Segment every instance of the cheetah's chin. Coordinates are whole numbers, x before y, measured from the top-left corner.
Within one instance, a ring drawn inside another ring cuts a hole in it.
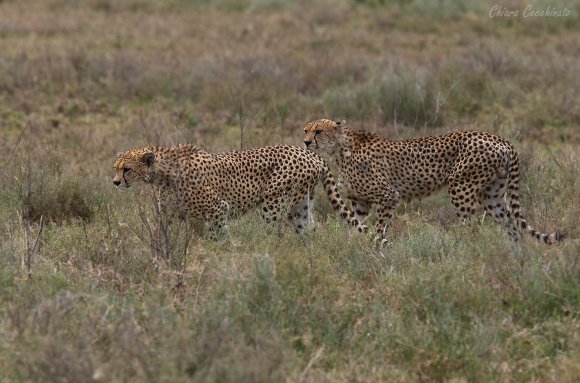
[[[125,192],[132,187],[130,186],[132,185],[122,186],[120,185],[116,187],[120,192]]]

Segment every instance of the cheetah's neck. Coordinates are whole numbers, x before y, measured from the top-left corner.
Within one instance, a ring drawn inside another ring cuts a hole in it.
[[[194,170],[193,161],[195,155],[206,153],[194,145],[184,144],[167,147],[152,147],[147,149],[155,153],[155,162],[152,168],[149,180],[151,184],[159,186],[170,184],[177,184]]]
[[[336,139],[337,148],[334,154],[335,160],[338,166],[341,166],[349,162],[358,145],[354,132],[351,128],[343,127],[340,134],[337,135],[337,141]]]

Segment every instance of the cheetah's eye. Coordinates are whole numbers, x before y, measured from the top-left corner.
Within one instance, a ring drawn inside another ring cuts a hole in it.
[[[315,131],[316,136],[317,135],[321,133],[323,131],[319,129]]]
[[[123,170],[124,173],[126,173],[130,171],[131,169],[127,167],[124,167]]]

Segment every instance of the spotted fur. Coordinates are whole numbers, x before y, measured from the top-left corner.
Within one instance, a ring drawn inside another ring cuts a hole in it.
[[[507,228],[511,239],[517,242],[523,229],[539,241],[551,244],[563,239],[564,233],[543,234],[531,227],[524,219],[520,211],[519,194],[519,173],[518,156],[513,146],[503,138],[486,132],[466,131],[437,136],[425,137],[399,141],[390,140],[367,131],[349,129],[344,122],[322,119],[309,122],[304,129],[305,135],[304,142],[307,148],[328,154],[336,163],[340,171],[339,180],[352,204],[355,217],[363,223],[373,205],[377,212],[376,225],[377,239],[384,243],[387,226],[399,202],[423,198],[447,185],[451,200],[460,219],[466,222],[474,213],[480,204],[497,223]]]
[[[174,211],[183,218],[200,218],[209,223],[209,230],[214,238],[222,230],[230,213],[242,213],[258,205],[267,222],[276,221],[283,212],[288,212],[287,217],[292,221],[297,232],[314,223],[311,215],[315,185],[321,180],[333,208],[351,225],[356,226],[359,231],[366,231],[366,226],[359,223],[341,199],[334,179],[326,163],[316,154],[294,146],[272,146],[240,151],[211,154],[193,145],[184,144],[170,147],[148,147],[119,153],[114,165],[116,173],[113,182],[122,191],[137,183],[153,184],[159,188],[159,204],[163,212]]]

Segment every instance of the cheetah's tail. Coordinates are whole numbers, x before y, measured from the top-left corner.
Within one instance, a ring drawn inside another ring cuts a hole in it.
[[[359,232],[368,232],[368,227],[355,218],[353,213],[347,208],[339,193],[333,176],[327,164],[322,159],[322,168],[321,181],[326,192],[328,198],[334,210],[338,212],[343,219],[350,225],[355,226]]]
[[[508,180],[508,205],[511,211],[511,217],[512,222],[516,227],[517,231],[526,231],[533,237],[539,241],[550,245],[555,244],[565,238],[566,233],[561,231],[556,231],[555,233],[547,234],[542,233],[536,230],[526,222],[520,211],[519,194],[519,165],[517,153],[515,153],[510,157]]]

